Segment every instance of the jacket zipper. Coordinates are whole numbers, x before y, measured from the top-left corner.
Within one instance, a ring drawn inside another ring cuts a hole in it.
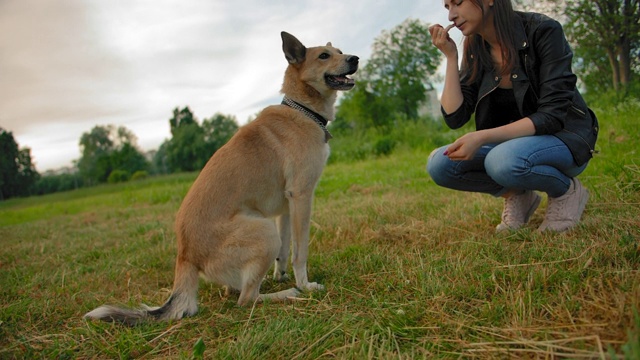
[[[477,110],[477,107],[480,101],[488,95],[493,91],[499,86],[499,85],[500,84],[496,85],[487,92],[480,97],[477,101],[474,110],[474,114]]]
[[[580,109],[573,105],[570,107],[575,111],[584,116],[586,116],[586,113]]]

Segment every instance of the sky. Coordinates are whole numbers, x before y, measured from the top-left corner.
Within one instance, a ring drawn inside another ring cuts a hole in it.
[[[57,0],[0,0],[0,127],[12,133],[20,148],[30,147],[33,162],[39,172],[69,166],[80,157],[79,138],[98,124],[124,126],[136,135],[142,151],[157,149],[163,141],[170,138],[169,119],[174,108],[188,106],[199,121],[219,113],[235,116],[241,125],[267,105],[279,103],[281,99],[280,88],[287,63],[282,52],[281,31],[288,31],[307,46],[325,45],[329,41],[344,52],[359,56],[362,64],[367,61],[375,38],[409,18],[418,19],[427,23],[447,24],[447,14],[440,0],[300,0],[296,1],[220,0]]]

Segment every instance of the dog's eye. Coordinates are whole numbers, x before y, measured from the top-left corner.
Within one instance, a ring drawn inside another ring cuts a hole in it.
[[[330,54],[325,52],[326,53],[321,53],[319,56],[320,59],[328,59],[330,56]]]

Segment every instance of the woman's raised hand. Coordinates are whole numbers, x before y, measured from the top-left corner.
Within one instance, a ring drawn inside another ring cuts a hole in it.
[[[445,28],[438,24],[431,25],[428,29],[432,38],[432,42],[447,58],[452,57],[457,57],[457,47],[454,41],[450,37],[448,33],[456,24],[452,23]]]

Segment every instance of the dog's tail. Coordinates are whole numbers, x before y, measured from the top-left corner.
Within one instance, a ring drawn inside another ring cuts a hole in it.
[[[186,316],[193,316],[197,311],[198,271],[192,265],[184,263],[177,265],[173,291],[171,296],[161,307],[151,308],[144,305],[142,308],[136,309],[123,308],[109,305],[104,305],[97,308],[84,315],[84,318],[91,319],[95,319],[110,322],[118,322],[129,326],[133,326],[153,320],[167,321],[180,319]]]

